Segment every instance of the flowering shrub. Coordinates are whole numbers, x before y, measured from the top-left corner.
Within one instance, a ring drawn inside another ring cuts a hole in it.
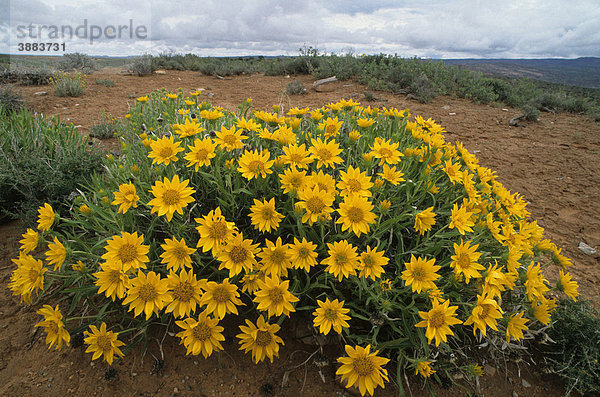
[[[39,210],[38,230],[26,231],[9,288],[26,303],[42,300],[51,285],[70,304],[66,315],[48,305],[40,310],[50,346],[60,349],[76,333],[84,332],[88,352],[111,363],[127,352],[126,342],[145,337],[150,322],[173,326],[188,354],[209,356],[222,349],[224,327],[219,324],[225,316],[239,316],[239,345],[256,362],[276,358],[283,341],[278,334],[288,318],[303,310],[311,315],[315,334],[339,335],[346,346],[337,371],[346,387],[357,387],[363,396],[389,381],[388,371],[393,364],[399,377],[407,368],[427,379],[438,371],[461,369],[481,375],[481,368],[474,361],[449,359],[462,346],[482,343],[508,350],[530,336],[533,329],[549,322],[558,292],[577,299],[577,285],[565,270],[571,263],[529,217],[523,197],[509,191],[459,143],[446,143],[442,127],[407,110],[366,108],[355,102],[343,100],[318,109],[291,109],[285,114],[251,110],[251,99],[242,103],[236,113],[197,100],[197,91],[188,96],[161,91],[139,98],[127,117],[130,132],[122,137],[122,154],[106,159],[107,172],[93,179],[78,199],[78,207],[69,214],[56,214],[48,204]],[[541,270],[554,264],[562,267],[557,285],[550,287]]]

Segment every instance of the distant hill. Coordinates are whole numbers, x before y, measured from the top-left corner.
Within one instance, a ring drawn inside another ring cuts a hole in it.
[[[600,88],[600,58],[592,57],[584,57],[586,58],[568,59],[443,59],[444,64],[464,67],[470,70],[477,71],[488,74],[510,77],[522,77],[540,80],[547,82],[591,88]]]

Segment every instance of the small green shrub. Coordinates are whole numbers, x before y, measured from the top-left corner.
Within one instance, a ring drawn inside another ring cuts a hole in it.
[[[525,120],[530,121],[537,121],[540,114],[540,110],[534,105],[530,103],[528,104],[527,104],[522,107],[522,111],[523,111]]]
[[[598,311],[587,300],[580,300],[576,302],[569,300],[562,300],[553,313],[551,326],[548,331],[548,335],[555,343],[547,345],[548,349],[543,353],[548,356],[551,369],[567,382],[567,395],[573,390],[583,394],[598,395],[600,391],[600,319]]]
[[[0,71],[0,84],[6,84],[10,83],[22,85],[44,85],[48,84],[52,76],[52,71],[45,69],[34,69],[12,68]]]
[[[302,83],[298,80],[294,80],[286,85],[286,93],[289,95],[299,95],[304,93],[305,89]]]
[[[153,64],[152,56],[148,54],[142,56],[135,59],[131,67],[132,71],[139,76],[147,76],[152,74],[156,70]]]
[[[62,71],[78,71],[87,74],[99,69],[98,68],[92,58],[85,54],[79,53],[67,53],[69,54],[64,54],[62,59],[58,65],[58,69]]]
[[[10,114],[21,110],[25,108],[26,104],[24,99],[20,92],[15,91],[13,87],[9,85],[0,87],[0,114]]]
[[[105,139],[112,138],[118,132],[119,124],[117,120],[103,113],[98,124],[93,125],[90,129],[89,135],[94,138],[101,139]]]
[[[413,81],[410,87],[411,93],[415,95],[419,102],[424,103],[430,102],[434,98],[437,96],[436,87],[426,75],[422,74]]]
[[[99,85],[102,85],[108,87],[114,87],[115,85],[114,81],[109,79],[97,79],[95,83]]]
[[[67,199],[80,185],[89,179],[92,173],[101,169],[102,156],[99,150],[70,125],[61,124],[56,118],[49,119],[41,115],[36,115],[28,111],[23,111],[8,117],[0,115],[0,218],[22,218],[28,223],[34,219],[37,207],[45,202],[66,211],[70,204]]]
[[[56,95],[60,97],[79,97],[85,92],[86,76],[79,72],[68,73],[64,72],[56,72],[50,80],[51,85],[54,87]]]

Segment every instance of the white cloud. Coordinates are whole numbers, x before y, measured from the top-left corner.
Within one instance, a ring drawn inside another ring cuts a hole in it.
[[[72,42],[70,46],[93,54],[123,55],[123,51],[144,52],[151,46],[154,52],[169,50],[177,52],[193,51],[201,55],[294,55],[305,43],[331,52],[351,48],[357,53],[397,53],[401,56],[470,57],[512,58],[598,56],[600,50],[600,8],[595,0],[566,1],[560,0],[539,0],[493,2],[473,0],[420,0],[373,0],[369,1],[321,0],[278,1],[272,0],[204,0],[149,0],[145,1],[97,0],[93,2],[82,2],[78,0],[11,0],[10,26],[20,23],[80,25],[84,19],[101,26],[121,23],[130,19],[147,26],[153,42],[149,43],[128,39],[100,39],[91,46],[83,40]],[[8,42],[7,32],[0,27],[0,46]],[[9,41],[14,43],[14,34]]]

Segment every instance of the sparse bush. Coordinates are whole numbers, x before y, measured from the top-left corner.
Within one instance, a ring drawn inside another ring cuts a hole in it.
[[[31,224],[37,207],[46,202],[65,213],[70,204],[68,196],[83,183],[87,181],[92,173],[101,169],[101,155],[99,150],[70,125],[60,124],[57,119],[48,119],[41,115],[35,115],[26,110],[7,117],[0,114],[0,217],[22,218]]]
[[[55,72],[49,83],[54,87],[56,95],[60,97],[79,97],[85,92],[86,76],[79,72],[68,73],[64,72]]]
[[[101,139],[106,139],[114,137],[117,132],[119,128],[119,124],[117,120],[103,113],[100,118],[99,123],[94,125],[90,129],[89,135],[94,138]]]
[[[600,395],[600,320],[598,311],[591,305],[589,301],[581,300],[574,302],[570,300],[562,300],[552,314],[553,320],[547,334],[554,343],[550,343],[544,347],[544,355],[548,357],[551,369],[567,383],[567,395],[573,390],[583,394]]]
[[[147,54],[142,56],[135,59],[131,67],[132,72],[140,76],[147,76],[152,74],[156,70],[153,64],[153,59],[151,55]]]
[[[424,103],[430,102],[434,98],[437,96],[436,88],[432,82],[428,79],[426,75],[422,74],[413,81],[410,87],[410,91],[415,95],[419,102]]]
[[[69,53],[63,55],[63,59],[58,63],[58,69],[62,71],[78,71],[82,73],[88,74],[98,69],[95,63],[92,58],[85,54],[79,53]]]
[[[0,84],[5,84],[12,83],[22,85],[44,85],[48,84],[52,75],[52,71],[45,69],[30,69],[14,68],[12,69],[5,69],[0,72]]]
[[[294,80],[286,85],[286,93],[289,95],[299,95],[304,93],[305,89],[302,83],[298,80]]]
[[[114,87],[115,85],[114,81],[109,79],[98,79],[97,81],[96,79],[96,84],[101,85],[108,87]]]
[[[5,115],[20,111],[26,107],[25,101],[21,93],[14,90],[13,86],[8,85],[0,87],[0,113]]]
[[[522,107],[522,111],[523,111],[525,120],[530,121],[538,121],[538,118],[540,114],[540,110],[534,105],[530,103],[528,104],[527,104]]]

